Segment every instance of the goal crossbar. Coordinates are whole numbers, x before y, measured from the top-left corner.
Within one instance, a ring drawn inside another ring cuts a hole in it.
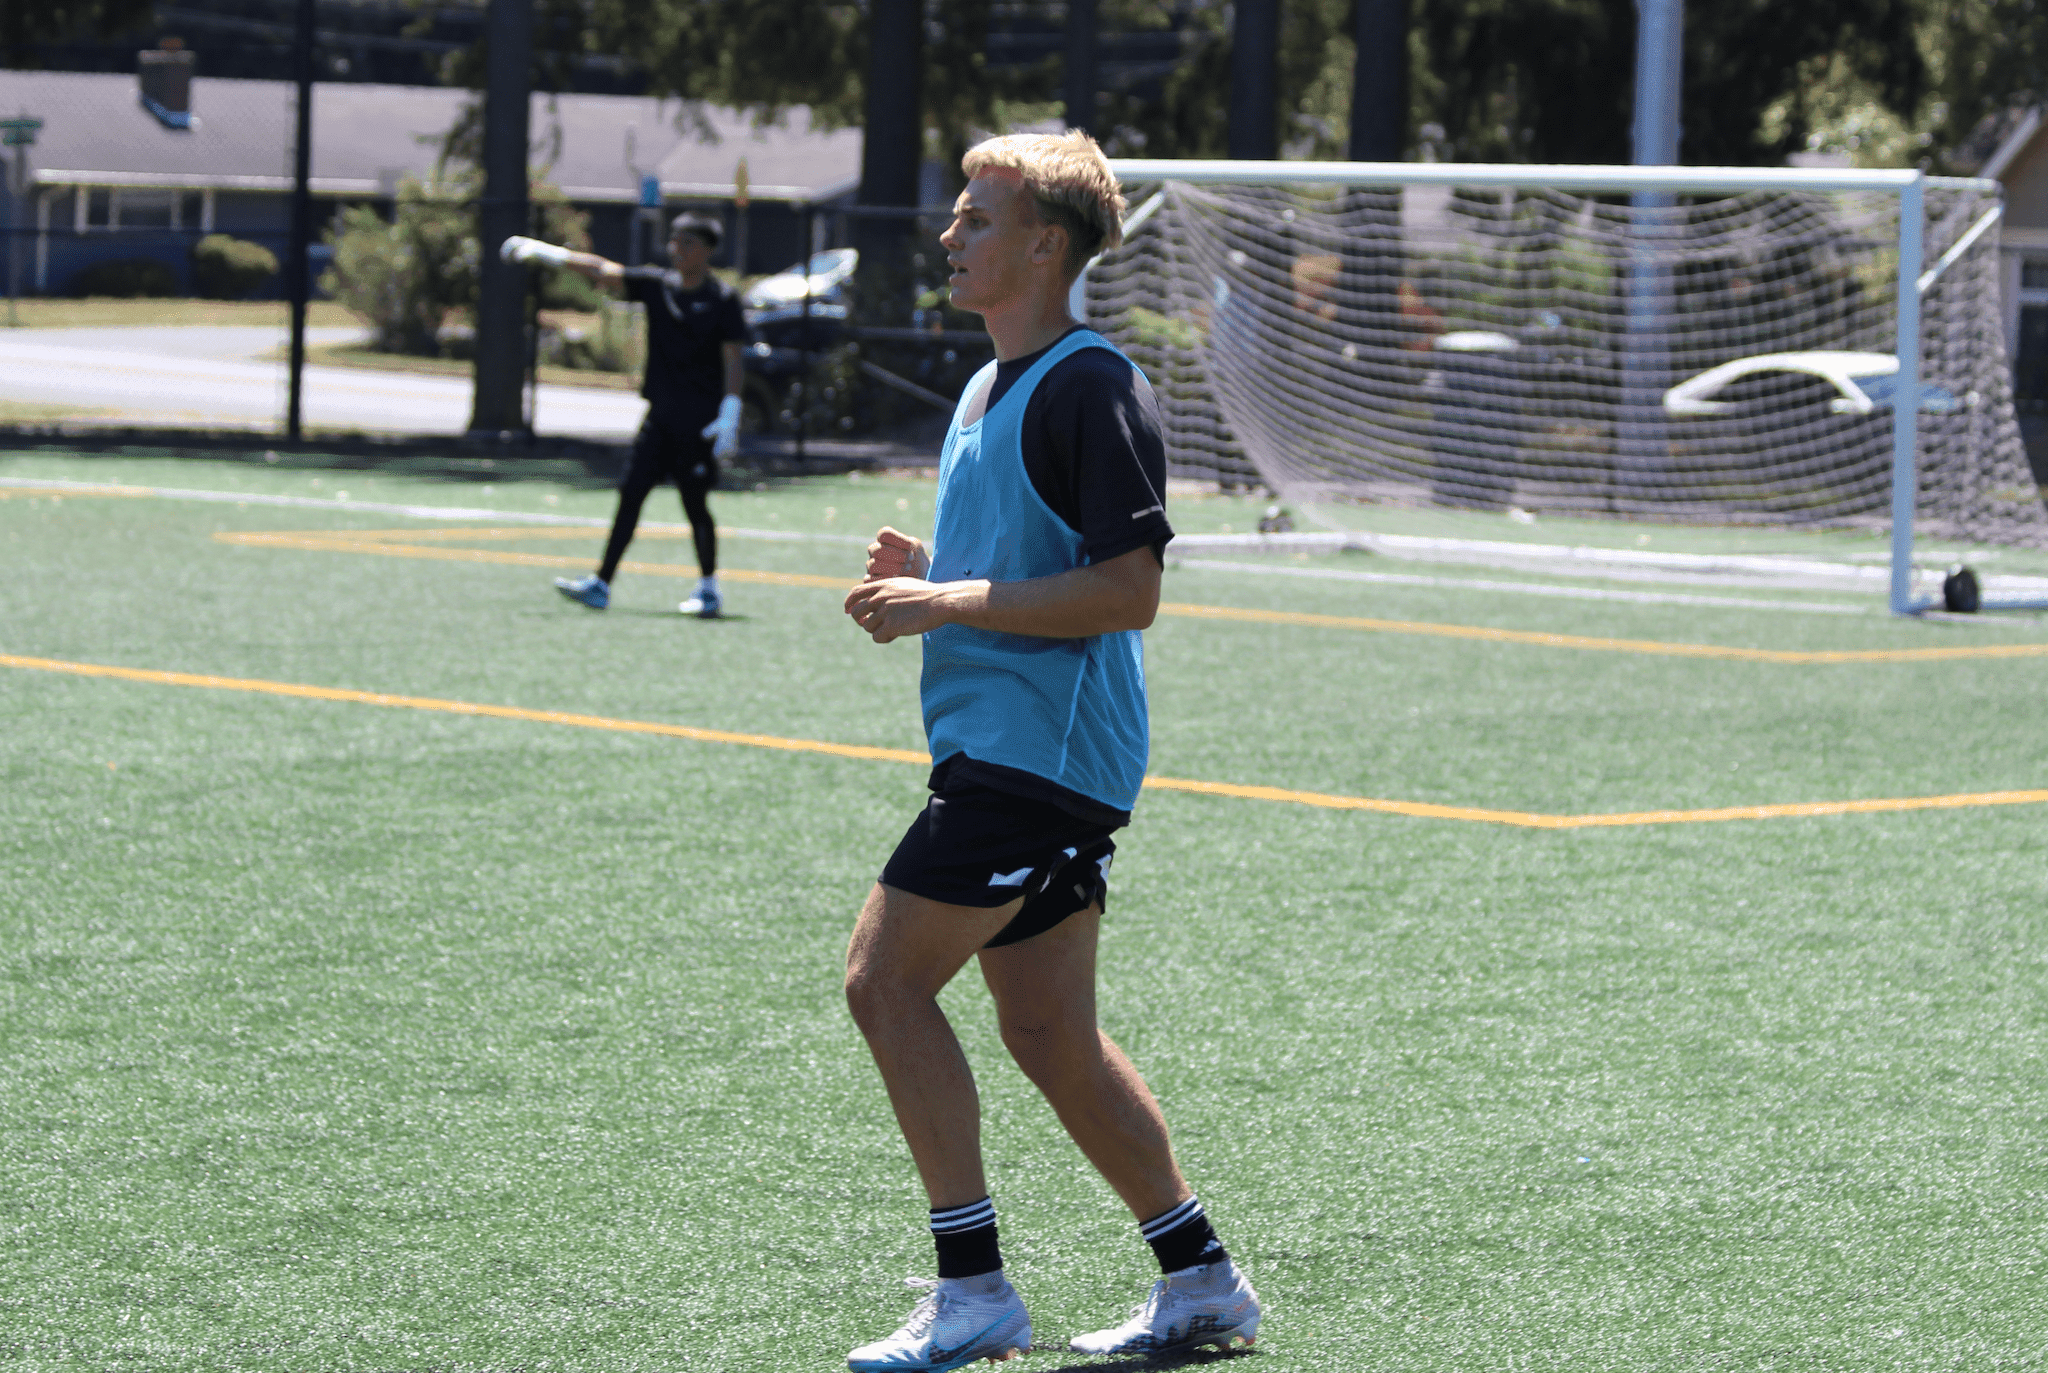
[[[1898,196],[1895,388],[1892,405],[1890,609],[1897,614],[1918,614],[1939,604],[1915,595],[1911,560],[1917,480],[1918,419],[1920,408],[1921,298],[1966,243],[1930,270],[1924,270],[1925,196],[1929,188],[1963,191],[1998,197],[2004,188],[1996,180],[1930,176],[1918,170],[1872,170],[1845,168],[1636,167],[1544,164],[1305,162],[1115,158],[1109,166],[1123,184],[1165,183],[1351,187],[1414,186],[1478,189],[1559,191],[1643,195],[1736,194],[1755,192],[1881,192]],[[1994,215],[1972,229],[1971,240],[1993,227]]]

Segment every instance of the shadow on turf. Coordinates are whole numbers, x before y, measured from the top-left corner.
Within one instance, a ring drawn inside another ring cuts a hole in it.
[[[1214,1366],[1228,1362],[1256,1358],[1261,1351],[1254,1347],[1234,1350],[1227,1353],[1201,1348],[1144,1356],[1101,1358],[1089,1356],[1077,1356],[1064,1363],[1049,1367],[1032,1367],[1029,1373],[1160,1373],[1164,1370]],[[1071,1351],[1060,1350],[1046,1351],[1071,1355]]]
[[[674,609],[661,610],[655,609],[615,609],[609,613],[625,617],[675,620],[700,621],[702,617],[692,614],[684,614]],[[729,623],[742,624],[751,622],[751,616],[726,612],[712,618],[709,623]]]

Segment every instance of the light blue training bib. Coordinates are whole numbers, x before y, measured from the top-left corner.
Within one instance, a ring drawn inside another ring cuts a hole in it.
[[[1122,812],[1133,808],[1144,776],[1149,745],[1141,634],[1134,630],[1071,640],[1015,635],[950,624],[925,634],[920,699],[934,763],[958,754],[1028,772]],[[973,400],[994,382],[995,362],[970,380],[955,414],[941,458],[930,581],[1019,581],[1048,576],[1086,564],[1082,537],[1046,505],[1030,482],[1022,457],[1021,428],[1031,395],[1052,367],[1083,347],[1118,351],[1100,335],[1083,328],[1055,343],[978,421],[965,422]]]

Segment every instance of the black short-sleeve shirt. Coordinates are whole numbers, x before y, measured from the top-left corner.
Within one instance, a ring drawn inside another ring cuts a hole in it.
[[[624,269],[626,295],[644,305],[648,321],[647,358],[641,393],[650,403],[650,411],[680,425],[707,423],[716,413],[724,394],[723,343],[748,341],[749,329],[736,292],[709,273],[695,289],[685,290],[678,272],[652,265]]]
[[[1020,433],[1023,461],[1032,486],[1049,508],[1083,539],[1083,554],[1095,565],[1148,545],[1159,555],[1173,536],[1164,506],[1165,460],[1163,436],[1155,395],[1139,371],[1117,353],[1099,347],[1081,349],[1055,364],[1036,387],[1027,406]],[[993,382],[971,401],[965,420],[971,423],[998,401],[1044,355],[1044,350],[998,364]]]

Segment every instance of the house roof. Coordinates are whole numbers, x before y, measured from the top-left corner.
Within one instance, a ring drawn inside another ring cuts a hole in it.
[[[848,193],[858,182],[862,137],[859,129],[813,130],[807,108],[790,109],[778,124],[758,129],[744,112],[647,97],[537,93],[531,98],[530,129],[535,159],[574,201],[636,202],[641,174],[657,174],[668,198],[730,196],[739,158],[747,159],[751,196],[762,200],[825,201]],[[115,73],[0,71],[0,109],[40,117],[44,123],[29,159],[35,184],[280,191],[291,188],[294,117],[294,90],[289,82],[197,77],[192,80],[193,129],[169,129],[142,106],[136,76]],[[326,197],[389,196],[402,174],[424,175],[432,169],[442,138],[474,94],[461,89],[344,83],[314,84],[311,190]]]
[[[2038,105],[2011,112],[2011,116],[1999,130],[1999,139],[1989,155],[1976,169],[1974,174],[1982,178],[2003,180],[2014,162],[2042,127],[2043,111]]]

